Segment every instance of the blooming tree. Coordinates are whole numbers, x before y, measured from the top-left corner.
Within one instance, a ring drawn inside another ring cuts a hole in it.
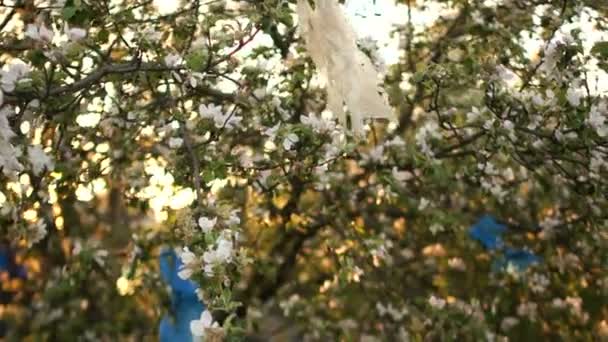
[[[593,0],[474,0],[396,1],[405,18],[395,29],[401,57],[384,67],[375,41],[361,36],[357,46],[377,68],[397,122],[368,120],[361,134],[361,108],[346,108],[356,116],[340,121],[330,110],[362,102],[345,91],[357,81],[344,65],[332,68],[331,79],[351,79],[337,89],[321,82],[315,60],[310,55],[311,42],[301,38],[295,1],[178,1],[172,9],[160,0],[0,0],[0,227],[4,243],[17,251],[17,260],[28,268],[28,279],[1,283],[19,293],[0,310],[9,338],[112,340],[154,338],[161,316],[170,314],[166,289],[157,267],[161,248],[174,248],[182,263],[178,276],[198,284],[197,295],[207,308],[190,326],[192,335],[212,340],[272,339],[281,336],[309,340],[570,340],[608,339],[608,198],[608,6]],[[431,14],[436,16],[422,24],[417,17]],[[366,113],[371,117],[391,117],[383,113]],[[314,25],[331,24],[315,18]]]

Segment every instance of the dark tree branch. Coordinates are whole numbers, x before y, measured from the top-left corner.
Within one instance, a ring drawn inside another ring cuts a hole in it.
[[[137,61],[133,62],[109,64],[102,66],[87,76],[71,84],[49,88],[44,95],[39,94],[39,90],[19,90],[5,94],[5,103],[16,103],[19,101],[29,101],[35,99],[39,99],[44,100],[50,97],[66,95],[67,94],[74,94],[80,91],[87,89],[103,80],[107,76],[115,74],[125,74],[137,72],[158,72],[177,71],[181,68],[172,68],[162,64],[150,63],[141,63]],[[235,94],[225,93],[215,89],[207,87],[199,87],[195,90],[198,94],[211,96],[224,101],[236,101],[237,97]]]

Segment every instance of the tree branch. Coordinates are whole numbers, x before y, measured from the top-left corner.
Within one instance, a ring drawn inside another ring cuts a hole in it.
[[[178,71],[182,68],[172,68],[162,64],[150,63],[141,63],[138,61],[134,62],[110,64],[102,66],[84,78],[68,85],[52,87],[46,91],[43,97],[37,91],[29,90],[18,90],[14,92],[5,94],[5,103],[15,103],[21,100],[29,101],[35,99],[43,100],[52,97],[78,92],[88,88],[95,84],[101,82],[103,78],[109,75],[139,72],[155,72]],[[222,92],[218,90],[206,87],[197,87],[197,92],[204,95],[208,95],[226,101],[236,101],[236,95]]]

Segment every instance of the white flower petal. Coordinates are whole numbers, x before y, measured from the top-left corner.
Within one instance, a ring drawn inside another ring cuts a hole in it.
[[[206,328],[211,326],[213,322],[213,318],[209,310],[205,310],[201,315],[201,316],[200,320],[204,327]]]
[[[205,326],[202,322],[201,320],[194,320],[190,322],[190,328],[192,335],[200,337],[202,337],[205,335],[205,331],[206,327]]]

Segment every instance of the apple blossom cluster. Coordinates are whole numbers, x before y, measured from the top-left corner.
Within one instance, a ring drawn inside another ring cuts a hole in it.
[[[16,135],[9,124],[9,118],[15,114],[13,109],[7,105],[3,105],[3,92],[10,92],[14,90],[18,81],[22,80],[27,81],[26,77],[29,72],[29,67],[24,62],[14,62],[4,66],[0,74],[0,150],[0,167],[4,175],[15,179],[19,172],[23,170],[23,166],[18,159],[23,153],[14,147],[11,141]]]
[[[207,309],[201,315],[200,320],[195,320],[190,323],[190,328],[193,336],[201,337],[205,337],[208,333],[209,330],[217,329],[219,327],[218,323],[213,321],[213,318],[211,314]]]
[[[202,281],[206,286],[197,289],[197,296],[207,307],[200,319],[190,322],[191,333],[195,336],[205,336],[210,330],[214,333],[225,333],[223,329],[218,322],[212,322],[212,311],[221,310],[230,311],[239,304],[233,300],[226,300],[226,296],[232,288],[235,276],[247,263],[246,256],[243,250],[239,248],[240,236],[240,219],[238,210],[232,210],[226,205],[217,202],[213,195],[209,195],[206,200],[207,205],[204,214],[200,214],[197,219],[192,219],[190,210],[183,210],[177,223],[181,225],[179,230],[183,237],[185,246],[177,250],[177,255],[181,260],[182,265],[176,274],[183,280],[191,280]],[[205,241],[202,243],[194,243],[194,241]]]
[[[0,215],[10,217],[17,217],[21,215],[13,227],[26,242],[29,247],[42,240],[47,235],[47,225],[42,218],[39,218],[35,208],[30,208],[21,212],[17,206],[13,206],[8,198],[19,198],[31,196],[34,190],[31,184],[32,177],[44,177],[45,173],[53,170],[54,166],[53,159],[47,154],[39,143],[35,144],[22,144],[14,143],[17,139],[17,134],[11,126],[11,122],[17,114],[14,107],[8,104],[2,104],[3,92],[9,93],[15,90],[18,85],[32,80],[27,78],[30,72],[30,67],[21,61],[14,61],[5,66],[0,74],[0,168],[1,172],[9,182],[6,189],[0,189],[0,208],[2,208]],[[25,109],[27,113],[38,106],[37,101],[31,101]],[[44,195],[46,189],[42,189],[39,195],[43,202],[48,202],[48,195]],[[30,131],[30,123],[21,126],[21,131]],[[6,195],[1,191],[7,191]]]

